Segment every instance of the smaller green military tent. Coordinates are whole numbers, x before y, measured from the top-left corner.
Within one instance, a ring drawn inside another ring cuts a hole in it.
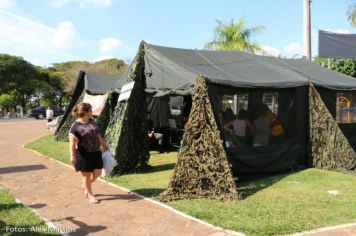
[[[75,119],[71,116],[71,112],[75,105],[83,101],[86,96],[91,99],[90,103],[95,103],[96,95],[99,99],[103,99],[102,95],[106,95],[114,85],[118,85],[115,87],[119,88],[120,86],[121,77],[112,75],[103,74],[99,74],[86,71],[79,71],[75,87],[72,95],[71,100],[64,114],[64,115],[56,129],[55,134],[57,140],[67,140],[68,132],[70,126]],[[117,97],[112,97],[111,94],[108,94],[108,98],[112,100],[114,106],[116,106]],[[100,113],[100,106],[98,111]]]

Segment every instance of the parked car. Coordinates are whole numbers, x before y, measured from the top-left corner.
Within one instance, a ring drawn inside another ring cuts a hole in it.
[[[47,107],[45,106],[40,106],[38,107],[30,110],[32,111],[29,112],[29,116],[38,119],[42,119],[46,117],[46,111]],[[55,118],[56,117],[62,115],[66,112],[65,111],[59,108],[53,108],[53,113]]]

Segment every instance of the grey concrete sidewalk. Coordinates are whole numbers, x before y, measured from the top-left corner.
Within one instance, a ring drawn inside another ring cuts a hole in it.
[[[25,204],[36,210],[39,214],[53,222],[59,228],[77,229],[72,235],[155,235],[228,235],[228,232],[204,225],[179,215],[172,211],[104,183],[98,181],[93,185],[97,198],[101,200],[100,204],[90,204],[83,195],[81,189],[80,177],[74,170],[35,153],[22,147],[22,145],[48,132],[44,122],[28,122],[21,123],[15,122],[11,124],[0,124],[0,185],[18,198]]]

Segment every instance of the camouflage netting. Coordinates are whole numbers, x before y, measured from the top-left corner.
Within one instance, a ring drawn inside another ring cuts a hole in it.
[[[207,90],[206,78],[200,75],[197,81],[191,111],[188,122],[185,127],[185,131],[182,146],[178,154],[176,165],[167,188],[160,196],[160,200],[164,201],[199,198],[205,197],[223,200],[236,200],[238,197],[238,193],[227,159],[226,155],[217,125],[215,119]]]
[[[313,166],[324,169],[341,170],[355,170],[356,164],[356,154],[325,105],[320,96],[312,84],[310,85],[309,92],[309,103],[310,125],[310,138],[312,150],[313,162]]]
[[[109,91],[108,94],[104,107],[96,121],[98,126],[99,126],[101,136],[104,137],[105,133],[110,121],[112,115],[114,110],[117,104],[117,100],[118,96],[117,94],[111,91]]]
[[[140,47],[139,56],[133,67],[127,82],[135,81],[135,84],[131,92],[130,98],[125,102],[120,102],[116,107],[105,134],[105,140],[113,150],[113,154],[118,162],[112,173],[118,175],[137,172],[148,168],[149,154],[148,139],[146,125],[146,105],[147,107],[144,89],[145,89],[146,85],[144,73],[144,67],[143,58],[144,56],[143,43]]]
[[[68,116],[64,122],[61,126],[60,129],[56,132],[55,136],[55,140],[60,141],[69,141],[68,136],[69,130],[71,126],[76,119],[76,118],[71,115],[71,111],[68,115]],[[84,89],[82,93],[73,107],[73,108],[84,100],[85,91]]]

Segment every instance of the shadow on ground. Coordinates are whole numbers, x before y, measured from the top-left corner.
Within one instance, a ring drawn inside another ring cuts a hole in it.
[[[259,179],[252,180],[238,184],[238,191],[239,193],[241,198],[244,199],[248,197],[253,195],[259,191],[263,190],[263,189],[273,185],[289,175],[294,173],[296,172],[291,172],[289,173],[285,173],[271,176]]]
[[[171,164],[166,164],[154,166],[150,166],[147,170],[141,172],[144,173],[152,173],[156,172],[169,170],[173,170],[174,166],[175,168],[175,163],[169,163]]]
[[[131,202],[132,201],[138,201],[143,199],[139,197],[134,195],[120,194],[95,194],[96,198],[97,196],[100,201],[121,200],[126,200]]]
[[[134,192],[146,197],[151,198],[156,197],[162,192],[166,189],[163,188],[145,188],[141,189],[135,189],[131,191]]]
[[[100,225],[89,225],[81,221],[75,219],[75,217],[66,217],[64,218],[52,220],[52,222],[68,221],[77,226],[75,232],[70,232],[70,235],[77,235],[81,236],[90,235],[97,232],[104,230],[108,227]],[[71,230],[73,230],[72,228]]]
[[[47,169],[47,167],[43,165],[27,165],[25,166],[19,166],[1,167],[0,170],[0,174],[6,174],[18,172],[23,172],[34,171],[38,170]]]

